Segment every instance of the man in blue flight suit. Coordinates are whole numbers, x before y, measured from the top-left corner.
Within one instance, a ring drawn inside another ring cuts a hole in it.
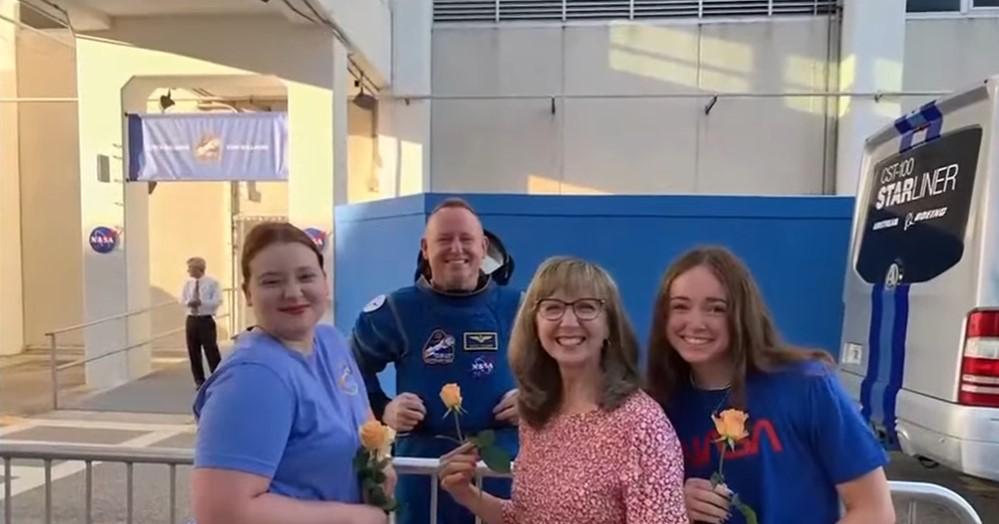
[[[374,298],[361,312],[351,336],[351,345],[367,387],[373,412],[398,433],[395,456],[437,458],[457,447],[454,442],[441,436],[457,438],[455,424],[438,396],[443,385],[456,382],[462,390],[464,414],[460,416],[462,437],[488,429],[496,430],[497,442],[514,456],[517,450],[517,393],[507,358],[507,345],[522,293],[499,285],[482,268],[489,244],[475,211],[462,199],[448,199],[441,203],[429,216],[420,247],[425,270],[414,285]],[[396,519],[399,524],[424,524],[429,522],[430,487],[435,478],[426,476],[401,476],[396,495],[401,507]],[[442,524],[472,524],[475,517],[440,490],[437,519]],[[391,361],[396,367],[397,396],[389,401],[375,376]],[[510,481],[492,478],[485,483],[486,490],[498,496],[509,497]]]

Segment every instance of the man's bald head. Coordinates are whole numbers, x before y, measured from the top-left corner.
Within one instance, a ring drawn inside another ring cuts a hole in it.
[[[432,282],[435,287],[445,291],[470,291],[475,289],[478,283],[482,262],[487,250],[488,245],[481,222],[475,212],[468,203],[460,199],[448,199],[437,206],[429,217],[421,243],[421,253],[431,268]]]

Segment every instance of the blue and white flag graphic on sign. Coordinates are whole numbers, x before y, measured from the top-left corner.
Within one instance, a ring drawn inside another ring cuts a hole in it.
[[[128,115],[129,163],[129,181],[268,181],[287,180],[287,114],[282,112],[236,113],[136,114]]]

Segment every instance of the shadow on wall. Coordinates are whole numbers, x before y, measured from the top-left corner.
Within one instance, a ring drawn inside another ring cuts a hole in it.
[[[435,27],[433,43],[433,112],[432,191],[579,194],[715,193],[732,194],[821,194],[833,190],[836,122],[839,105],[837,98],[818,96],[779,97],[771,96],[722,97],[714,101],[710,93],[818,93],[838,90],[838,25],[827,17],[803,17],[793,20],[687,25],[659,23],[627,23],[572,27],[501,27],[494,31],[454,27]],[[885,110],[898,115],[898,100],[884,100]]]

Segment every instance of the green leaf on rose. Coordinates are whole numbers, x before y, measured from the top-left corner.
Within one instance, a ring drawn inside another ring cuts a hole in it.
[[[382,489],[375,489],[370,492],[369,504],[382,508],[389,502],[387,497]]]
[[[471,439],[479,449],[487,448],[494,445],[496,440],[495,433],[493,430],[484,430],[474,437],[471,438]]]
[[[353,466],[355,471],[361,471],[366,468],[368,460],[368,455],[367,451],[362,448],[358,451],[353,460]]]
[[[494,471],[500,473],[510,473],[511,469],[511,456],[506,450],[498,446],[493,445],[484,448],[480,448],[479,452],[482,459],[489,468]]]

